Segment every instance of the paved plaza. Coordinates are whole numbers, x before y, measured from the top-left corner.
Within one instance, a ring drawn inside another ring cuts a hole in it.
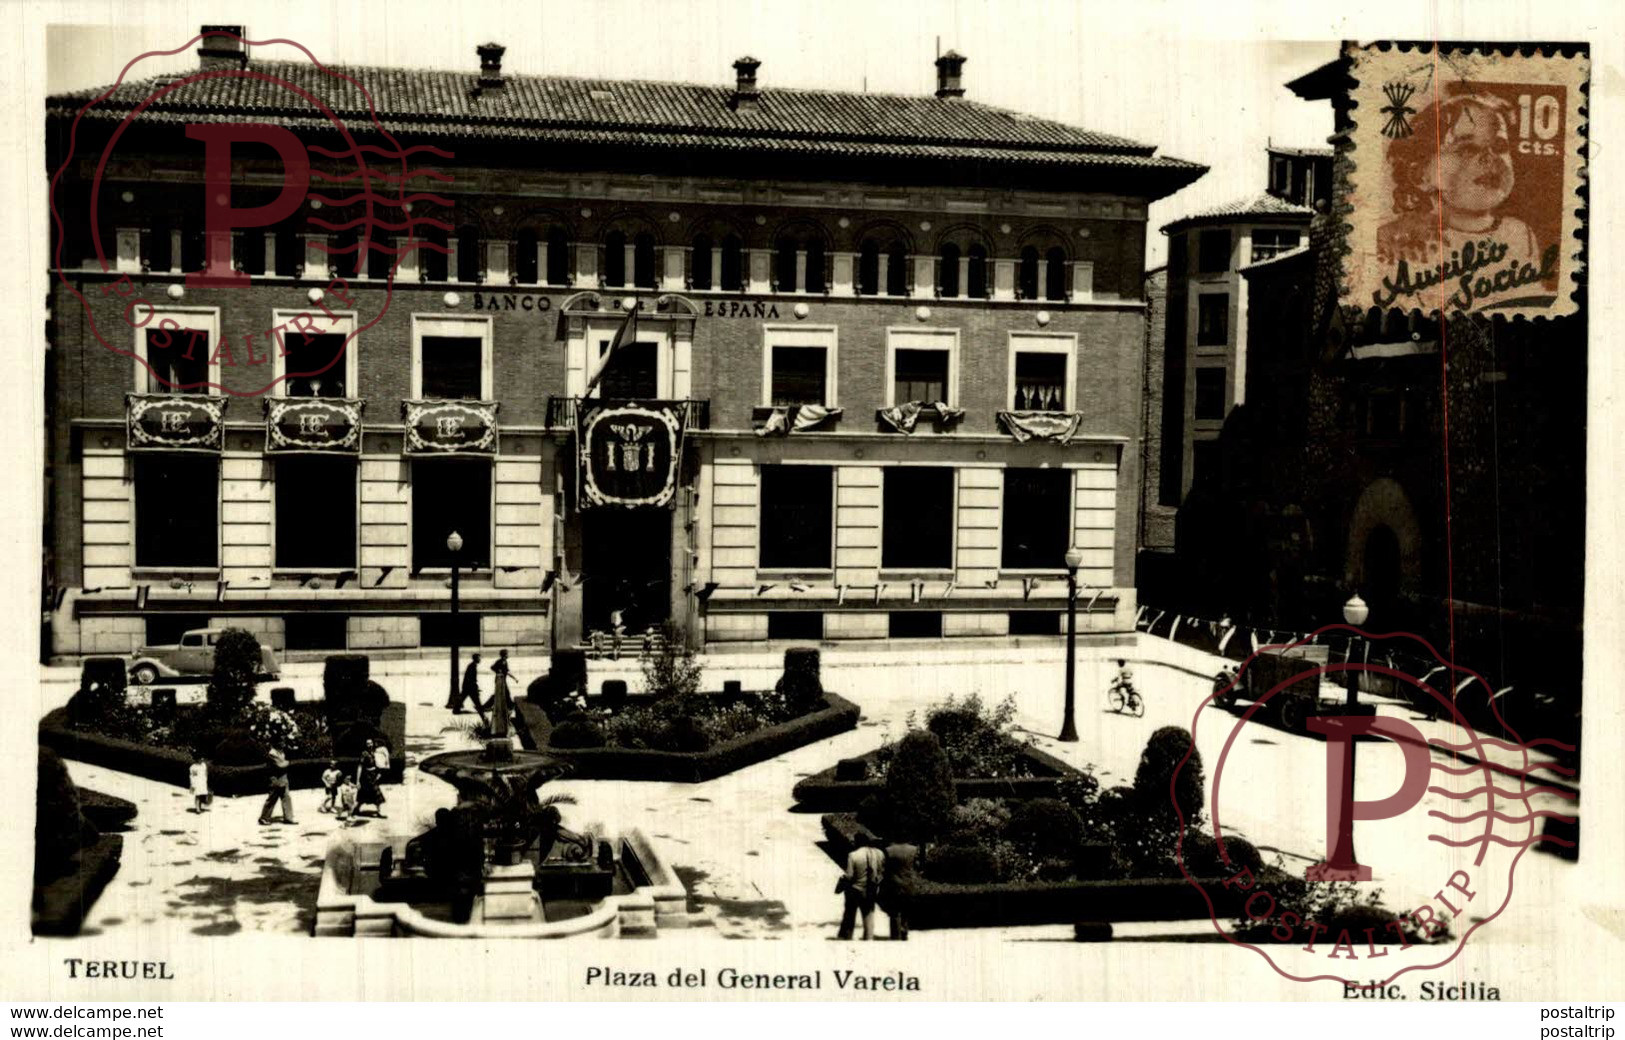
[[[567,827],[639,828],[653,839],[722,938],[805,939],[834,936],[841,904],[831,891],[838,867],[821,849],[819,814],[794,811],[791,788],[800,779],[901,735],[909,719],[948,695],[976,693],[994,704],[1013,693],[1019,726],[1034,735],[1037,746],[1078,766],[1092,765],[1103,787],[1131,783],[1145,740],[1161,725],[1191,726],[1218,662],[1206,654],[1144,636],[1137,647],[1080,651],[1076,745],[1054,741],[1061,719],[1061,652],[1056,646],[937,649],[926,664],[917,650],[824,650],[824,685],[861,705],[863,716],[857,729],[702,784],[560,780],[544,790],[570,793],[579,804],[564,808]],[[437,808],[454,804],[454,788],[415,769],[427,755],[474,745],[465,730],[474,717],[446,711],[445,660],[374,661],[373,674],[407,709],[406,782],[386,788],[385,818],[345,829],[333,816],[319,812],[320,789],[293,792],[297,824],[259,826],[259,797],[216,798],[211,812],[196,814],[184,789],[77,762],[68,762],[76,783],[137,802],[140,812],[126,841],[122,868],[86,918],[84,935],[106,934],[134,924],[209,936],[247,932],[309,934],[324,854],[342,836],[422,831]],[[1221,815],[1225,833],[1240,833],[1293,870],[1324,857],[1324,744],[1265,726],[1249,725],[1236,737],[1221,785]],[[1422,812],[1360,827],[1360,860],[1375,864],[1386,901],[1395,908],[1430,896],[1438,878],[1406,876],[1406,853]],[[748,688],[770,687],[782,667],[776,654],[707,654],[706,687],[737,678]],[[1104,694],[1119,655],[1130,658],[1148,705],[1143,719],[1112,714]],[[1361,791],[1395,783],[1400,752],[1385,742],[1360,748]],[[1206,707],[1196,729],[1209,780],[1236,718]],[[1568,865],[1550,856],[1530,854],[1519,868],[1519,886],[1566,886]],[[976,930],[984,938],[1069,940],[1070,925]],[[282,680],[305,698],[320,694],[320,662],[288,665]],[[48,669],[42,710],[65,702],[76,681],[76,671]],[[1211,934],[1205,921],[1121,927],[1118,935]],[[1475,943],[1504,930],[1547,928],[1541,919],[1521,920],[1516,903]],[[591,680],[639,678],[634,662],[592,662]],[[517,658],[514,671],[521,687],[545,668],[545,660]],[[1454,735],[1453,727],[1422,722],[1404,708],[1386,706],[1434,736]],[[921,941],[937,942],[953,932],[919,933]],[[1530,804],[1562,809],[1554,798]],[[1427,806],[1449,804],[1431,794]]]

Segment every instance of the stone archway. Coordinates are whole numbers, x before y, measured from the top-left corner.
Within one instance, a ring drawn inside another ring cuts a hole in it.
[[[1421,529],[1413,506],[1402,485],[1391,479],[1382,477],[1367,486],[1356,501],[1350,518],[1344,578],[1371,604],[1374,618],[1381,613],[1390,613],[1403,597],[1418,590],[1422,571]]]

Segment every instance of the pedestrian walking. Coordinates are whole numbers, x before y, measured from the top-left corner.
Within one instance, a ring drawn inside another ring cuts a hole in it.
[[[373,805],[376,817],[383,820],[382,806],[386,799],[381,789],[381,773],[377,766],[375,752],[376,742],[369,738],[365,744],[356,776],[357,788],[355,814],[359,817],[362,806]]]
[[[337,807],[338,790],[343,774],[339,768],[336,760],[330,760],[321,777],[325,792],[325,799],[319,808],[320,812],[335,812]]]
[[[273,822],[270,817],[273,807],[280,801],[283,820],[284,824],[295,824],[294,820],[288,772],[288,760],[280,748],[272,748],[268,755],[271,769],[270,781],[267,798],[260,814],[258,821],[262,826]]]
[[[495,710],[500,706],[505,710],[511,711],[512,699],[509,687],[510,669],[507,649],[502,649],[499,653],[499,658],[490,666],[494,676],[493,685],[493,694],[488,706]]]
[[[889,921],[889,938],[893,940],[908,940],[908,916],[916,880],[915,868],[919,853],[917,845],[902,841],[894,841],[885,848],[882,880],[880,888],[880,899],[887,912]]]
[[[200,814],[207,811],[210,797],[207,760],[200,754],[196,754],[189,768],[189,789],[194,798],[194,812]]]
[[[340,781],[337,790],[336,816],[340,822],[348,824],[355,813],[357,808],[357,796],[358,790],[354,777],[345,774]]]
[[[477,713],[483,713],[485,706],[481,703],[479,691],[478,672],[481,656],[477,653],[473,653],[464,672],[458,694],[447,706],[456,714],[464,713],[464,702],[470,702]]]
[[[872,940],[874,936],[874,912],[883,876],[885,858],[875,839],[865,835],[859,838],[856,846],[848,856],[845,873],[837,886],[837,891],[844,894],[844,909],[837,937],[842,940],[852,940],[856,919],[861,916],[864,941]]]

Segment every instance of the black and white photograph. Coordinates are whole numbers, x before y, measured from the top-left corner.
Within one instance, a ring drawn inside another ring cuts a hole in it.
[[[1607,355],[1614,248],[1592,187],[1620,101],[1620,17],[1601,6],[1310,12],[1270,3],[1125,11],[1089,3],[842,3],[192,4],[177,1],[32,9],[18,30],[21,95],[6,108],[18,205],[10,446],[8,787],[4,841],[13,1000],[943,1000],[1525,1002],[1620,1001],[1625,968],[1619,748],[1616,361]]]

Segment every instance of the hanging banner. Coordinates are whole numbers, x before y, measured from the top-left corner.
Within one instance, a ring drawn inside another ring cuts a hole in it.
[[[265,400],[267,451],[280,453],[311,452],[359,453],[361,440],[361,414],[364,407],[364,401],[335,398],[274,398]]]
[[[577,410],[578,479],[580,492],[577,499],[581,507],[618,506],[629,508],[668,506],[674,498],[680,460],[684,402],[582,401]]]
[[[134,451],[191,451],[220,452],[223,446],[223,411],[229,402],[228,398],[203,395],[154,394],[126,394],[128,449]]]
[[[406,435],[404,448],[407,454],[424,455],[467,454],[496,454],[498,402],[465,400],[407,400],[402,404]]]

